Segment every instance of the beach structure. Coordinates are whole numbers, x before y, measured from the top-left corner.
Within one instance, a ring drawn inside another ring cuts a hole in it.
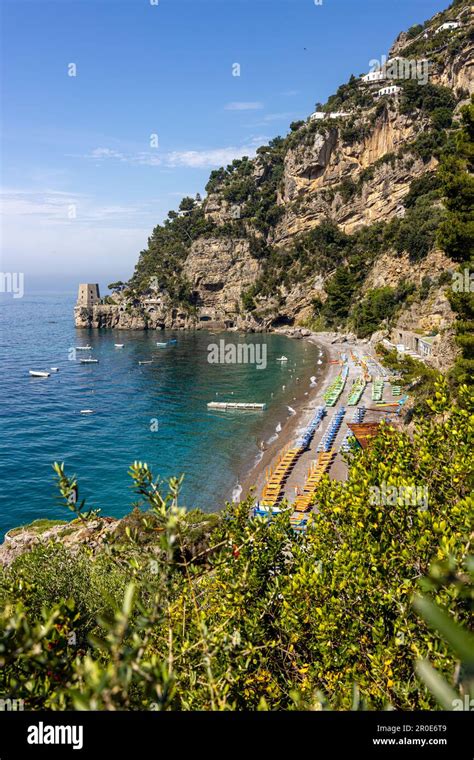
[[[372,438],[377,435],[380,424],[380,422],[363,422],[361,423],[348,423],[348,426],[363,449],[367,448]]]
[[[395,348],[399,354],[407,354],[418,359],[426,359],[431,357],[433,353],[433,346],[436,336],[432,335],[420,335],[416,333],[402,329],[397,328],[390,337],[390,341],[385,340],[384,343],[388,348]]]
[[[250,410],[263,410],[267,407],[265,403],[257,403],[235,402],[208,402],[206,406],[210,409],[229,410],[237,409]]]
[[[78,307],[90,307],[96,304],[100,303],[100,298],[99,285],[96,283],[92,284],[88,283],[79,285],[77,302],[76,305]]]

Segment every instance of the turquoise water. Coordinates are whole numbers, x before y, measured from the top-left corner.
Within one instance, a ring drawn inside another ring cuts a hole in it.
[[[162,479],[185,472],[181,504],[210,511],[218,509],[231,497],[258,457],[258,442],[273,438],[276,428],[289,417],[288,405],[298,406],[293,399],[303,399],[311,375],[317,375],[318,348],[304,341],[294,341],[278,335],[238,335],[230,333],[93,330],[75,330],[73,320],[74,296],[44,294],[15,299],[3,297],[0,303],[2,330],[2,380],[4,401],[2,405],[0,533],[40,517],[68,517],[68,513],[57,504],[51,462],[64,460],[68,474],[78,474],[81,499],[86,497],[88,507],[100,507],[103,513],[119,517],[127,512],[135,497],[126,471],[134,459],[145,460]],[[266,344],[268,369],[258,371],[254,365],[213,365],[208,362],[208,344],[224,338],[227,343],[240,341]],[[207,410],[207,402],[214,400],[267,402],[266,412],[219,412]],[[78,361],[90,352],[76,352],[76,361],[69,352],[73,346],[91,344],[91,354],[100,363],[82,366]],[[46,379],[30,378],[28,369],[47,370],[54,365],[60,370]],[[176,345],[158,349],[155,342],[176,338]],[[283,353],[290,359],[284,366],[275,361]],[[152,358],[154,364],[139,366],[138,361]],[[81,409],[94,409],[94,415],[80,415]],[[114,347],[116,342],[125,344],[121,350]]]

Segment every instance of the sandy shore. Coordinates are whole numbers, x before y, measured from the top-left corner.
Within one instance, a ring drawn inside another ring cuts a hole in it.
[[[265,473],[269,466],[273,469],[281,451],[298,437],[300,430],[308,424],[314,415],[314,411],[317,406],[324,405],[323,394],[327,388],[341,369],[340,364],[331,364],[331,361],[340,359],[341,353],[348,353],[355,343],[341,342],[332,342],[335,338],[334,334],[324,333],[313,333],[303,339],[319,346],[323,353],[323,359],[322,371],[319,376],[317,384],[314,388],[309,388],[308,396],[301,405],[297,406],[296,413],[285,422],[278,438],[264,453],[262,458],[248,473],[242,483],[242,492],[240,498],[244,499],[251,493],[257,498],[260,494],[266,479]],[[306,452],[299,460],[292,471],[284,494],[292,498],[297,485],[301,485],[304,481],[310,462],[314,457],[314,451]],[[370,346],[364,344],[364,350],[369,352]]]

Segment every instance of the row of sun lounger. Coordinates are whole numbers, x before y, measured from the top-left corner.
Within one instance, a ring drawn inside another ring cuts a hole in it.
[[[364,378],[357,378],[352,386],[350,394],[347,403],[348,406],[355,406],[359,401],[365,389],[366,384]]]
[[[401,394],[401,387],[398,385],[392,385],[392,395],[395,396],[400,396]]]
[[[384,387],[384,379],[374,379],[372,389],[372,401],[381,401],[382,399]]]
[[[262,492],[261,506],[268,507],[273,506],[281,497],[284,486],[291,470],[302,451],[301,447],[292,447],[286,451],[269,479],[265,485]]]
[[[316,409],[314,416],[302,435],[296,440],[295,445],[297,447],[299,446],[303,449],[307,449],[314,434],[321,421],[325,415],[326,411],[324,407],[321,406]]]
[[[346,377],[343,377],[342,373],[337,376],[333,382],[326,391],[323,396],[327,407],[334,407],[336,403],[342,392],[344,388]]]
[[[336,437],[339,431],[345,412],[345,408],[343,407],[335,412],[327,429],[318,445],[317,452],[329,452],[332,448]]]
[[[318,485],[323,476],[330,468],[334,456],[334,452],[326,452],[319,454],[318,459],[312,468],[303,489],[303,493],[297,496],[293,506],[296,512],[306,512],[312,505],[315,493]]]

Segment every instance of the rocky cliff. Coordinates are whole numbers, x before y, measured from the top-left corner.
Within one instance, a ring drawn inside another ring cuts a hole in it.
[[[436,248],[436,228],[442,218],[443,204],[435,174],[443,149],[458,126],[460,113],[473,90],[472,61],[472,14],[469,2],[457,2],[446,11],[396,39],[388,59],[403,61],[397,77],[372,82],[354,76],[329,99],[319,114],[291,125],[290,134],[258,149],[255,159],[244,158],[211,173],[204,201],[188,198],[155,229],[128,285],[105,303],[75,310],[77,327],[116,327],[125,329],[222,327],[259,330],[324,320],[336,328],[338,317],[324,312],[334,278],[342,267],[352,279],[352,302],[339,318],[353,327],[370,294],[386,287],[394,290],[397,309],[392,322],[419,332],[445,333],[449,346],[453,315],[444,291],[443,273],[454,271],[455,265]],[[416,72],[428,62],[429,77],[419,82]],[[457,29],[439,30],[443,22],[456,20]],[[448,365],[453,355],[442,359]]]

